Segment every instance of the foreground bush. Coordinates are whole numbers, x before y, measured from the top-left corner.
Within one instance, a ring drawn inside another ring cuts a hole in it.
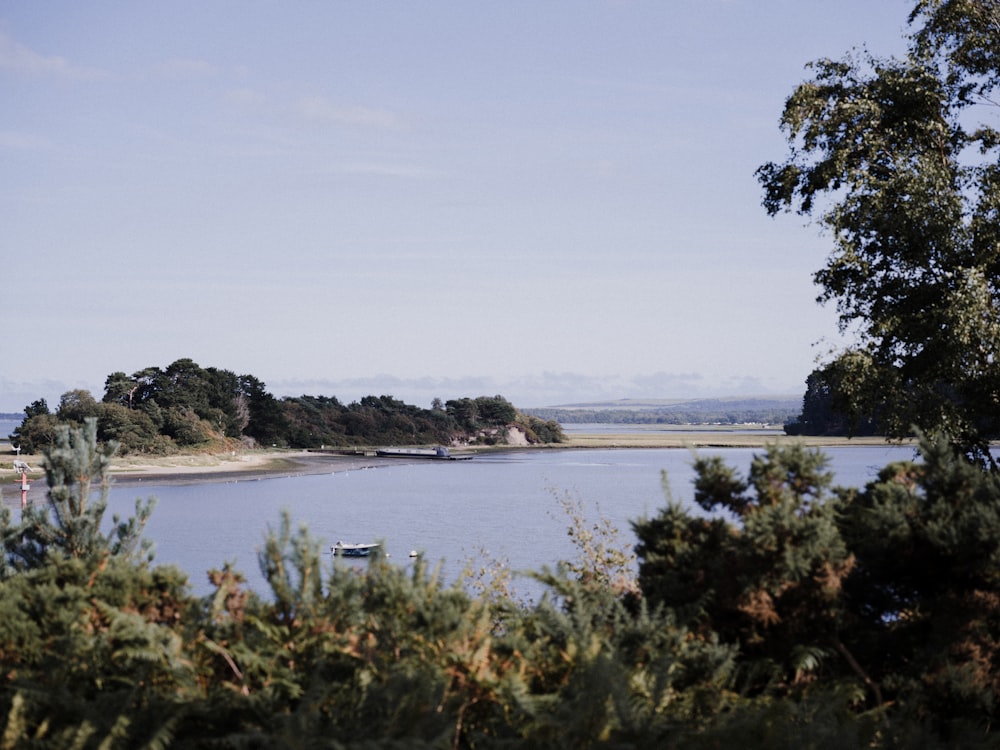
[[[498,587],[474,595],[461,583],[447,585],[420,560],[409,573],[375,557],[366,571],[329,563],[307,531],[284,518],[269,533],[259,560],[270,589],[263,595],[247,590],[239,573],[227,568],[211,572],[214,594],[195,599],[182,572],[154,564],[140,540],[150,506],[139,502],[135,519],[104,524],[105,472],[109,450],[98,445],[92,422],[83,431],[62,430],[46,460],[51,507],[27,512],[19,524],[3,512],[0,575],[0,747],[158,748],[368,747],[372,748],[643,747],[924,747],[989,745],[994,717],[994,655],[998,624],[990,588],[996,581],[996,481],[938,447],[928,446],[924,465],[895,465],[862,491],[832,491],[820,455],[798,449],[772,450],[757,458],[746,481],[715,460],[699,462],[696,495],[705,508],[725,507],[731,520],[690,516],[675,503],[638,524],[639,586],[624,582],[616,554],[575,527],[585,558],[562,569],[535,574],[548,592],[537,605],[515,602]]]

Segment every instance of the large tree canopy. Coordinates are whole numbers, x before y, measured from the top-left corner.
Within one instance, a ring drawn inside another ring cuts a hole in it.
[[[843,59],[812,62],[813,78],[800,85],[787,100],[781,121],[790,149],[784,162],[764,164],[757,172],[765,191],[764,204],[771,215],[787,209],[814,218],[830,234],[835,245],[824,267],[815,274],[820,302],[836,302],[842,331],[852,333],[857,343],[837,356],[843,398],[859,416],[878,413],[888,434],[898,438],[916,428],[944,433],[961,450],[988,461],[987,440],[1000,434],[1000,220],[1000,133],[991,125],[999,113],[991,97],[1000,80],[1000,3],[995,0],[923,0],[909,17],[914,28],[906,57],[884,59],[859,51]]]

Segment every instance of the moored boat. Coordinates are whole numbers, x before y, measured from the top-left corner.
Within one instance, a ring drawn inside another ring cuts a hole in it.
[[[411,458],[446,460],[454,461],[459,460],[468,460],[473,457],[470,455],[451,455],[447,447],[441,446],[434,448],[404,448],[388,447],[376,449],[376,455],[382,457]]]
[[[368,557],[372,551],[380,546],[378,543],[367,543],[351,544],[338,541],[331,549],[332,554],[336,556],[347,557]]]

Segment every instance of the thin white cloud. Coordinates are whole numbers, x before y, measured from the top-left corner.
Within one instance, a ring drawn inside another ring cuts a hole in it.
[[[0,148],[16,150],[40,150],[52,148],[52,142],[35,134],[12,131],[0,131]]]
[[[228,90],[225,94],[225,98],[228,103],[238,106],[245,107],[253,107],[258,106],[264,103],[266,99],[265,95],[253,89],[247,88],[237,88]]]
[[[391,128],[399,126],[398,118],[390,112],[383,110],[373,109],[357,105],[344,107],[338,106],[323,96],[313,96],[299,100],[298,109],[301,114],[308,119],[323,122],[381,128]]]
[[[156,67],[161,74],[174,78],[197,78],[214,75],[218,72],[217,66],[203,60],[182,58],[175,58],[164,61]]]
[[[0,70],[6,70],[21,74],[58,77],[73,79],[90,79],[103,77],[105,73],[97,69],[75,64],[60,56],[48,56],[40,54],[13,39],[7,34],[0,30]]]
[[[392,177],[418,179],[436,176],[433,172],[417,166],[402,164],[380,163],[358,163],[345,163],[334,169],[338,174],[353,175],[363,175],[381,177]]]

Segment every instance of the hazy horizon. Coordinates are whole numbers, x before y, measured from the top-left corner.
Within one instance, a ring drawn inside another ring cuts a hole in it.
[[[805,391],[805,383],[798,389],[768,391],[759,383],[734,380],[728,389],[700,386],[696,376],[675,376],[663,373],[631,381],[599,379],[565,373],[555,374],[550,373],[536,378],[515,380],[504,383],[492,378],[424,378],[411,380],[389,377],[344,381],[324,380],[299,380],[280,383],[275,387],[265,381],[266,390],[278,398],[302,396],[333,396],[346,404],[370,395],[388,395],[417,406],[428,408],[436,397],[445,400],[467,397],[502,395],[519,408],[535,408],[625,400],[678,400],[741,397],[796,397]],[[49,380],[38,383],[6,384],[0,391],[0,413],[22,413],[25,407],[43,397],[51,410],[55,410],[63,393],[76,389],[88,390],[98,401],[104,396],[103,382],[91,384],[81,382]],[[200,366],[233,369],[219,363],[198,362]],[[170,362],[149,365],[165,368]],[[257,375],[252,372],[236,374]]]

